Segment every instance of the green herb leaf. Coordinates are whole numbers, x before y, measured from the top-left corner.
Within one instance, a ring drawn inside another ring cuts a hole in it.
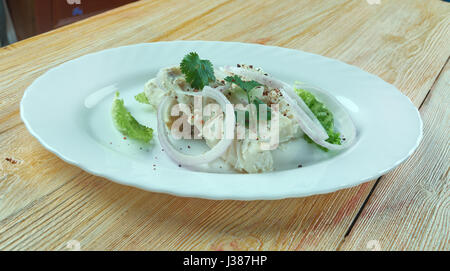
[[[116,92],[113,102],[112,109],[111,111],[114,124],[117,129],[124,135],[130,138],[138,140],[145,142],[149,142],[153,137],[153,129],[150,128],[143,125],[139,124],[136,120],[125,107],[123,99],[119,99],[119,92]]]
[[[255,96],[251,102],[250,93],[255,87],[263,86],[263,85],[253,80],[251,81],[244,81],[237,75],[233,75],[235,76],[227,76],[224,80],[231,83],[235,84],[239,87],[244,90],[247,95],[248,103],[249,104],[251,103],[255,104],[257,112],[257,117],[259,121],[259,104],[263,104],[267,106],[267,120],[271,120],[271,111],[269,107],[262,101],[256,97]]]
[[[262,86],[264,86],[263,85],[255,81],[243,81],[240,76],[235,75],[233,76],[227,76],[224,80],[231,83],[235,84],[241,88],[247,93],[248,102],[250,105],[250,94],[249,96],[250,91],[257,87]]]
[[[150,103],[147,97],[144,92],[142,92],[135,96],[135,100],[139,102],[139,103],[146,104],[150,104]]]
[[[244,111],[244,121],[245,127],[247,127],[248,129],[250,118],[250,114],[248,110],[235,110],[234,112],[235,116],[235,120],[237,123],[238,119],[238,112],[240,112]]]
[[[266,106],[267,108],[267,120],[271,120],[271,108],[266,104],[258,98],[256,96],[253,101],[253,102],[256,106],[257,114],[258,121],[259,119],[259,105],[261,105],[261,104]]]
[[[201,90],[212,81],[215,81],[213,66],[209,60],[204,60],[200,59],[197,53],[191,52],[183,58],[182,62],[180,63],[180,67],[182,72],[185,76],[187,82],[194,88]]]
[[[332,144],[340,145],[341,141],[340,134],[334,130],[334,121],[333,114],[326,108],[324,104],[317,100],[314,95],[307,91],[302,89],[295,89],[296,92],[310,109],[317,118],[326,131],[329,137],[326,141]],[[310,143],[314,143],[305,133],[305,139]],[[328,149],[316,144],[319,148],[325,151],[328,151]]]

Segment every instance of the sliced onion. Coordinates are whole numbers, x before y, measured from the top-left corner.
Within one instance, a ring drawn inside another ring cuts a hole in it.
[[[208,151],[199,155],[189,155],[179,152],[172,144],[169,138],[163,116],[167,113],[168,107],[175,100],[173,97],[167,96],[159,105],[157,117],[158,125],[158,137],[161,145],[172,160],[181,165],[194,166],[211,162],[215,160],[224,154],[234,139],[226,136],[227,132],[227,129],[231,128],[234,136],[235,119],[233,114],[225,114],[225,124],[224,135],[216,145]],[[217,101],[221,107],[223,112],[226,113],[226,104],[231,104],[225,96],[219,91],[210,87],[206,87],[200,92],[183,92],[184,95],[199,96],[209,97]]]
[[[327,107],[333,114],[335,121],[339,123],[339,132],[341,133],[341,137],[345,138],[345,140],[341,140],[341,145],[332,144],[326,141],[316,142],[318,144],[328,149],[333,150],[340,150],[348,147],[353,144],[356,137],[356,128],[353,121],[351,117],[347,111],[341,103],[333,96],[328,93],[324,90],[317,87],[302,83],[298,84],[301,88],[310,92],[319,100],[324,103]]]
[[[331,150],[339,150],[350,147],[356,137],[356,128],[350,116],[341,103],[334,97],[322,89],[305,84],[302,84],[301,87],[312,93],[328,107],[333,114],[336,120],[340,125],[341,133],[345,139],[342,141],[341,145],[333,144],[327,142],[328,136],[322,125],[309,108],[304,102],[302,98],[297,95],[292,87],[286,83],[269,76],[264,75],[259,72],[236,67],[224,67],[224,70],[253,80],[272,88],[278,88],[290,104],[294,99],[295,101],[294,105],[300,105],[297,107],[293,107],[297,113],[300,121],[300,125],[303,131],[317,144]],[[317,123],[320,127],[320,135],[317,127]],[[309,117],[305,117],[305,112]],[[314,124],[310,123],[313,119]],[[301,124],[303,120],[305,123]],[[325,133],[325,138],[323,135]]]
[[[315,141],[323,141],[329,137],[327,133],[319,121],[304,102],[294,91],[289,85],[279,80],[269,76],[263,75],[262,73],[242,68],[226,66],[223,70],[234,74],[239,75],[258,82],[271,88],[279,89],[283,96],[292,107],[299,122],[301,128],[309,137]]]

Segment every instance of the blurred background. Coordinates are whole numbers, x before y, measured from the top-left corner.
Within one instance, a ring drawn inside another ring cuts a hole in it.
[[[0,46],[4,46],[57,28],[86,18],[129,3],[137,1],[138,0],[0,0]]]

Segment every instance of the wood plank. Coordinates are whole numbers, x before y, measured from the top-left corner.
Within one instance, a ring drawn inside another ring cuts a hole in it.
[[[382,177],[374,192],[349,235],[345,240],[341,249],[366,250],[368,243],[375,244],[374,240],[379,243],[380,249],[385,250],[439,250],[448,251],[450,247],[450,203],[449,154],[450,146],[449,142],[450,128],[450,63],[448,63],[421,109],[421,113],[424,124],[424,138],[417,152],[404,164],[392,172]]]
[[[33,204],[43,196],[68,182],[76,176],[80,174],[82,170],[74,166],[69,165],[42,147],[39,142],[32,137],[23,124],[15,129],[11,129],[4,133],[0,134],[0,220],[4,219],[14,213],[28,205]]]
[[[50,68],[81,55],[106,48],[141,42],[178,39],[228,40],[263,43],[301,49],[339,59],[377,74],[406,93],[417,106],[421,104],[448,55],[449,49],[448,5],[439,1],[429,1],[427,5],[414,1],[390,1],[378,6],[371,6],[361,1],[342,1],[319,3],[312,1],[263,1],[216,1],[212,4],[208,1],[183,4],[173,1],[141,1],[31,39],[0,50],[0,140],[1,159],[13,157],[25,162],[13,164],[2,160],[0,194],[4,195],[0,200],[0,249],[64,249],[67,241],[75,239],[80,241],[83,249],[275,249],[305,250],[316,249],[331,250],[337,248],[372,187],[373,182],[334,193],[305,198],[274,201],[214,201],[185,198],[146,192],[112,183],[104,179],[92,176],[64,163],[43,149],[26,131],[20,121],[18,105],[24,90],[33,80]]]
[[[357,195],[366,189],[370,184],[339,192],[339,197],[334,194],[323,195],[300,199],[293,199],[274,201],[217,201],[177,197],[161,194],[144,192],[134,188],[121,186],[85,173],[44,197],[37,202],[23,209],[0,222],[0,244],[2,250],[64,250],[69,240],[78,240],[84,250],[243,250],[328,249],[338,246],[340,239],[330,237],[342,234],[346,227],[342,220],[348,219],[346,206],[357,203]],[[338,212],[333,212],[335,204],[341,208]],[[323,243],[322,236],[329,236],[329,240]]]

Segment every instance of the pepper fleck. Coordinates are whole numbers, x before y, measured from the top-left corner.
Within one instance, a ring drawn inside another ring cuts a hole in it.
[[[17,161],[11,158],[6,158],[5,160],[13,164],[16,164],[17,162]]]

